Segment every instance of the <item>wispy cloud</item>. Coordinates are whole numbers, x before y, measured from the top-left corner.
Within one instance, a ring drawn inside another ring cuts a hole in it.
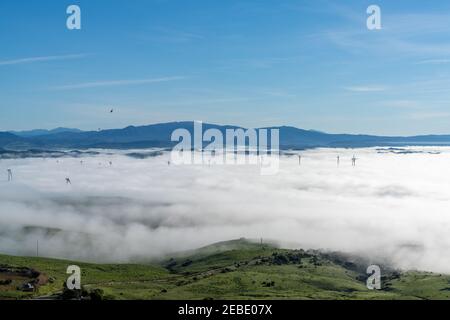
[[[6,60],[0,61],[0,66],[16,65],[23,64],[52,61],[64,60],[77,59],[83,58],[87,56],[87,54],[73,54],[69,55],[62,55],[48,56],[32,57],[9,60]]]
[[[65,90],[82,89],[102,87],[121,86],[138,85],[156,83],[173,81],[185,79],[187,77],[177,76],[170,77],[166,77],[146,79],[130,80],[120,80],[104,81],[88,82],[76,84],[72,84],[52,87],[51,89],[56,90]]]
[[[450,117],[450,112],[440,111],[431,111],[429,112],[417,112],[409,114],[408,116],[410,119],[417,120],[437,119],[448,118]]]
[[[402,99],[399,99],[395,100],[379,101],[379,105],[390,108],[413,109],[420,109],[424,107],[425,105],[423,102],[414,100]]]
[[[234,70],[237,68],[241,69],[244,68],[267,69],[283,64],[294,63],[300,61],[301,57],[273,57],[269,58],[261,57],[256,57],[248,59],[233,59],[218,61],[222,65],[217,69],[224,70]]]
[[[343,88],[348,91],[355,92],[378,92],[385,91],[386,89],[386,87],[380,86],[352,86],[348,87]]]
[[[424,60],[417,63],[418,64],[428,64],[426,65],[433,64],[446,64],[450,63],[450,59],[430,59],[428,60]]]
[[[143,35],[138,35],[138,38],[145,41],[152,41],[168,43],[179,44],[183,44],[187,43],[202,40],[206,38],[203,35],[198,33],[190,32],[179,30],[170,29],[162,27],[158,27]]]
[[[383,15],[383,30],[375,32],[362,28],[355,29],[353,24],[356,23],[356,19],[348,19],[353,26],[338,30],[332,30],[323,34],[326,39],[335,45],[351,52],[358,53],[365,52],[371,54],[378,54],[391,56],[397,53],[412,55],[424,55],[428,57],[432,63],[445,63],[445,59],[439,59],[439,56],[450,55],[450,45],[447,40],[446,36],[450,30],[448,23],[449,14],[386,14]]]

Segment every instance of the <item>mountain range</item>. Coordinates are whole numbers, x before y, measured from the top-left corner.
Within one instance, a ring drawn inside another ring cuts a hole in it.
[[[143,126],[130,126],[125,128],[94,131],[82,131],[77,129],[59,128],[52,130],[41,130],[0,132],[0,148],[5,150],[58,149],[80,149],[97,148],[122,149],[160,147],[165,148],[171,147],[176,143],[171,141],[171,133],[177,129],[186,129],[192,134],[194,130],[194,122],[190,121],[154,124]],[[332,134],[311,130],[306,130],[288,126],[270,127],[260,129],[280,129],[280,149],[302,149],[322,147],[339,147],[343,148],[372,147],[378,146],[383,147],[418,146],[450,146],[450,135],[393,136],[358,135],[352,134]],[[236,129],[241,127],[235,126],[210,124],[204,123],[203,130],[212,129],[217,129],[225,135],[226,129]]]
[[[34,137],[53,134],[65,132],[82,132],[82,130],[78,129],[64,128],[60,127],[55,129],[50,130],[42,129],[38,129],[26,131],[10,131],[8,132],[21,137]]]

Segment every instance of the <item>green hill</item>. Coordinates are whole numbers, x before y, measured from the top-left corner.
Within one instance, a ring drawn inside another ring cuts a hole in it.
[[[98,293],[92,298],[113,299],[448,299],[450,295],[450,276],[421,272],[399,272],[382,266],[382,290],[374,291],[367,289],[365,284],[367,276],[364,271],[367,266],[363,260],[335,253],[325,253],[317,251],[289,250],[277,248],[273,245],[256,243],[243,239],[216,244],[193,251],[178,254],[163,260],[146,264],[93,264],[51,259],[7,256],[0,255],[0,299],[60,299],[66,277],[67,266],[74,264],[82,269],[82,281],[85,297],[93,292]],[[36,290],[29,292],[24,292],[23,283],[35,283]]]

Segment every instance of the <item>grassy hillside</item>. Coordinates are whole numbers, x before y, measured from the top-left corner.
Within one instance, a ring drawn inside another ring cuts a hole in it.
[[[144,265],[131,264],[125,265],[101,265],[40,258],[32,258],[5,256],[0,255],[0,299],[58,298],[62,291],[68,265],[79,265],[82,271],[82,283],[86,291],[96,291],[103,299],[448,299],[450,295],[450,276],[418,272],[404,272],[388,271],[383,267],[383,289],[378,291],[367,290],[365,283],[366,276],[364,272],[367,265],[355,259],[341,255],[311,251],[279,249],[271,245],[255,243],[242,239],[217,244]],[[30,292],[24,292],[21,286],[39,275],[37,290]]]

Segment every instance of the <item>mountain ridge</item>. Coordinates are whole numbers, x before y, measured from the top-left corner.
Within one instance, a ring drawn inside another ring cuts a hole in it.
[[[80,129],[72,128],[59,127],[54,129],[49,130],[45,129],[37,129],[18,131],[8,131],[8,133],[10,133],[20,137],[35,137],[50,134],[54,134],[64,132],[84,132]]]
[[[158,147],[171,147],[177,143],[171,141],[171,133],[177,129],[185,129],[193,135],[194,129],[194,121],[160,123],[141,126],[129,126],[119,129],[111,129],[95,131],[83,131],[76,129],[59,128],[51,130],[32,130],[16,134],[9,132],[0,132],[0,148],[7,149],[84,149],[93,148],[124,149]],[[280,129],[280,149],[302,149],[322,147],[341,148],[375,147],[422,146],[450,146],[450,135],[435,135],[397,136],[380,136],[364,134],[334,134],[312,130],[307,130],[290,126],[274,126],[258,128],[255,130],[268,129]],[[222,125],[203,123],[203,131],[210,129],[217,129],[225,135],[226,129],[238,129],[243,127],[231,125]]]

